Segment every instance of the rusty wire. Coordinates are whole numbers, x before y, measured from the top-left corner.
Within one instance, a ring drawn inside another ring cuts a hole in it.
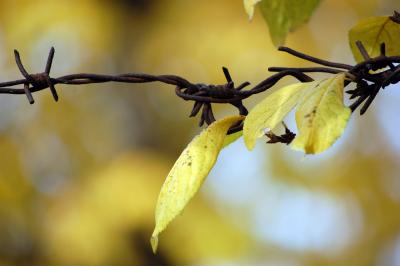
[[[55,50],[51,47],[44,72],[30,75],[22,63],[19,52],[14,50],[15,60],[18,68],[24,78],[22,79],[4,82],[0,82],[0,94],[25,94],[30,104],[34,103],[33,93],[49,88],[55,101],[58,101],[59,97],[56,88],[57,84],[72,85],[77,85],[112,82],[125,83],[140,83],[159,82],[176,86],[175,92],[177,96],[185,100],[195,102],[189,117],[194,117],[201,112],[199,126],[205,124],[209,125],[215,121],[212,104],[229,104],[237,108],[239,114],[246,116],[248,112],[242,101],[253,95],[266,91],[286,76],[291,76],[302,82],[309,82],[314,80],[307,73],[322,73],[333,74],[344,73],[346,77],[345,86],[355,82],[357,88],[346,91],[354,102],[349,106],[353,112],[363,103],[360,113],[364,114],[378,93],[380,89],[400,81],[400,56],[386,56],[385,43],[381,43],[381,55],[373,58],[369,56],[361,42],[357,42],[357,46],[365,61],[353,66],[320,59],[294,50],[287,47],[280,47],[279,50],[313,63],[321,65],[321,67],[296,68],[288,67],[272,67],[267,70],[275,73],[250,89],[244,89],[251,84],[246,82],[236,86],[227,68],[223,67],[226,83],[214,85],[215,84],[192,83],[184,78],[174,75],[153,75],[138,73],[131,73],[115,75],[108,75],[85,73],[67,75],[56,78],[50,76]],[[288,144],[295,135],[285,127],[285,135],[279,136],[268,136],[275,142],[282,142]],[[238,124],[229,129],[229,134],[242,130],[242,124]],[[17,88],[21,84],[23,88]]]

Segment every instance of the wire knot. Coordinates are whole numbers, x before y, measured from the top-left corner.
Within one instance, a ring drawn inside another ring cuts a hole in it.
[[[198,83],[188,87],[177,85],[176,90],[176,94],[183,99],[193,101],[195,102],[189,117],[194,117],[202,110],[200,118],[199,126],[202,126],[205,122],[208,126],[215,121],[215,119],[212,108],[211,103],[228,103],[236,107],[239,111],[239,115],[247,115],[248,111],[241,101],[249,96],[240,93],[243,88],[247,87],[251,83],[247,82],[243,83],[236,88],[227,68],[223,67],[223,70],[227,83],[220,85]],[[229,132],[230,134],[237,131],[234,126]]]
[[[35,74],[29,74],[26,70],[22,63],[19,52],[16,50],[14,50],[15,58],[16,63],[21,73],[25,77],[26,81],[24,84],[24,90],[30,104],[34,104],[34,100],[31,92],[41,90],[49,87],[55,101],[58,101],[58,95],[53,82],[50,76],[50,72],[55,51],[53,47],[50,50],[44,72]]]
[[[31,78],[32,82],[31,84],[33,88],[43,89],[48,87],[49,86],[48,83],[49,78],[50,78],[48,74],[43,72],[44,73],[30,74],[30,78]]]

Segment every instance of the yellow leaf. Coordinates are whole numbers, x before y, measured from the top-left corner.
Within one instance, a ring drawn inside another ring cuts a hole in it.
[[[248,15],[250,20],[253,18],[255,5],[262,0],[244,0],[244,6],[245,10]]]
[[[242,116],[232,116],[220,120],[213,123],[198,136],[194,138],[182,153],[174,165],[167,177],[162,187],[158,198],[155,215],[155,219],[156,225],[151,238],[151,244],[154,252],[156,252],[158,244],[158,236],[176,216],[180,214],[189,201],[197,192],[211,169],[215,163],[219,153],[223,146],[227,131],[231,126],[244,119]]]
[[[304,96],[303,100],[299,105],[296,112],[296,121],[299,133],[291,144],[292,148],[303,151],[307,154],[316,154],[324,151],[332,145],[342,134],[346,126],[351,113],[350,109],[343,104],[344,74],[339,74],[334,77],[319,82],[309,89]]]
[[[361,54],[356,45],[356,41],[361,41],[365,47],[370,57],[375,57],[380,55],[380,44],[384,42],[386,45],[386,55],[391,56],[400,55],[400,25],[392,21],[390,17],[384,16],[379,17],[372,17],[361,21],[352,28],[349,32],[349,40],[352,51],[356,61],[359,62],[363,61],[364,59]]]
[[[245,143],[248,149],[251,150],[255,147],[256,139],[262,137],[265,133],[265,131],[273,130],[297,104],[304,94],[305,90],[311,86],[312,83],[298,83],[287,86],[269,95],[261,102],[253,108],[247,116],[244,122],[243,134]]]
[[[309,20],[313,12],[319,4],[320,0],[301,0],[303,1],[295,0],[262,0],[260,4],[261,13],[262,13],[268,25],[271,38],[275,46],[279,46],[283,44],[285,40],[288,33],[295,30]]]

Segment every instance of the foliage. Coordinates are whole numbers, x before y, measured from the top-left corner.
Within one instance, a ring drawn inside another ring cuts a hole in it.
[[[250,150],[254,148],[256,139],[263,136],[268,132],[274,129],[296,105],[299,105],[296,116],[299,133],[292,143],[292,147],[303,151],[308,154],[314,154],[322,152],[331,146],[334,142],[342,133],[346,125],[351,112],[349,108],[345,107],[343,103],[344,74],[341,74],[336,77],[321,81],[316,81],[308,83],[293,84],[281,89],[269,96],[252,110],[246,118],[244,126],[244,138],[246,145]]]
[[[240,138],[250,136],[241,131],[225,136],[223,147],[240,140],[222,151],[202,190],[198,190],[181,217],[176,217],[162,233],[157,255],[151,254],[150,236],[154,225],[154,209],[160,187],[184,145],[195,133],[193,121],[182,117],[189,107],[161,84],[122,85],[109,83],[75,88],[59,85],[64,93],[57,106],[50,99],[50,92],[36,93],[38,105],[28,106],[25,98],[2,95],[0,129],[0,265],[163,265],[276,265],[333,266],[398,265],[400,218],[398,116],[398,90],[387,88],[370,111],[360,119],[353,119],[339,143],[319,156],[305,156],[291,151],[287,145],[262,146],[262,142],[291,140],[274,135],[280,128],[280,122],[275,122],[274,131],[261,127],[259,133],[272,139],[259,140],[254,151],[248,153]],[[55,46],[57,50],[53,68],[55,75],[83,70],[98,73],[118,73],[137,70],[149,73],[176,73],[192,80],[205,80],[218,83],[223,79],[215,67],[222,64],[229,66],[237,80],[264,80],[267,66],[284,65],[304,66],[293,57],[278,56],[272,45],[261,16],[248,25],[242,3],[228,0],[216,1],[211,5],[206,1],[108,1],[83,0],[73,4],[67,0],[21,1],[0,2],[1,47],[5,50],[18,49],[24,54],[24,62],[28,69],[41,69],[48,47]],[[321,2],[310,25],[301,27],[286,40],[291,47],[326,58],[336,58],[351,64],[353,60],[344,37],[350,24],[360,19],[397,8],[395,1],[338,0]],[[248,107],[259,106],[268,111],[265,101],[275,104],[271,99],[275,93],[282,95],[288,86],[298,87],[309,86],[310,82],[294,83],[289,78],[278,83],[263,95],[247,100]],[[2,78],[14,78],[15,67],[6,53],[0,56]],[[349,71],[339,69],[339,73],[316,75],[315,84]],[[230,111],[223,105],[213,104],[214,111],[222,117]],[[345,92],[337,90],[334,106],[347,113],[338,94]],[[355,94],[373,91],[374,87],[350,87]],[[280,114],[288,126],[296,128],[291,115]],[[398,56],[392,49],[397,47],[386,41],[387,55]],[[369,68],[368,74],[381,73],[388,74],[384,68]],[[253,107],[243,123],[248,124],[250,117],[258,118]],[[298,112],[306,92],[293,106]],[[344,78],[345,85],[355,77],[347,72]],[[371,57],[381,57],[382,45]],[[282,113],[286,107],[281,105],[277,110]]]
[[[372,18],[355,25],[350,31],[349,36],[352,51],[356,59],[362,63],[353,67],[346,65],[309,59],[331,67],[344,68],[347,72],[328,68],[314,69],[310,71],[336,73],[333,77],[317,81],[309,82],[305,81],[287,86],[269,95],[249,112],[244,119],[243,132],[232,138],[236,140],[242,133],[248,150],[253,150],[257,139],[265,135],[271,138],[270,143],[280,142],[290,144],[291,148],[302,151],[308,154],[318,154],[331,147],[343,133],[351,114],[362,102],[368,98],[366,103],[361,110],[361,115],[365,112],[381,87],[385,87],[389,83],[398,83],[397,70],[393,67],[385,76],[377,72],[377,77],[383,78],[383,82],[376,79],[371,80],[377,83],[370,85],[363,79],[365,75],[371,75],[360,69],[362,65],[367,65],[367,71],[376,70],[372,62],[381,66],[391,65],[390,54],[399,54],[395,48],[400,38],[400,25],[399,14],[395,12],[395,16]],[[238,118],[225,118],[212,124],[185,149],[168,176],[161,190],[156,209],[156,226],[151,240],[154,253],[157,248],[159,234],[183,209],[198,190],[210,170],[213,166],[224,141],[224,137],[233,123],[238,121]],[[263,0],[261,8],[270,27],[272,41],[276,44],[281,44],[292,25],[298,25],[305,22],[304,13],[310,14],[319,1],[312,1],[301,5],[306,11],[299,12],[297,2],[285,1],[276,2]],[[283,120],[292,109],[298,105],[295,116],[298,130],[297,136],[286,129],[286,134],[279,137],[272,132]],[[353,97],[360,97],[351,107],[344,106],[344,88],[351,82],[357,83],[357,89],[349,92]],[[245,9],[251,19],[253,15],[254,7],[259,1],[244,1]],[[207,149],[214,140],[208,134],[218,134],[217,149]],[[363,92],[371,86],[379,89],[374,92]],[[231,82],[230,73],[224,70],[229,84]],[[289,52],[296,55],[300,53],[284,48]],[[223,124],[223,129],[211,133]],[[283,73],[286,68],[276,68]],[[296,15],[301,14],[304,16],[300,19]],[[274,25],[277,20],[281,26]],[[384,47],[388,47],[389,56]],[[364,48],[362,40],[367,44]],[[301,55],[307,60],[307,55]],[[371,76],[366,76],[368,82]],[[290,12],[296,10],[296,14]],[[370,59],[375,61],[368,63]],[[392,58],[394,62],[398,59]]]
[[[154,253],[157,249],[158,243],[158,236],[175,217],[180,214],[190,200],[197,192],[215,163],[219,153],[224,143],[227,132],[231,126],[241,121],[244,118],[240,116],[233,116],[222,119],[212,124],[193,140],[183,152],[176,162],[168,175],[160,192],[156,209],[156,226],[153,233],[151,241]]]
[[[375,57],[381,54],[380,46],[381,42],[386,44],[386,54],[390,56],[395,56],[400,54],[400,47],[398,44],[400,40],[400,24],[393,15],[393,17],[387,16],[382,16],[378,17],[373,17],[362,20],[349,30],[349,41],[354,56],[357,62],[361,62],[365,59],[361,54],[356,45],[356,41],[361,41],[365,47],[367,52],[371,57]],[[395,16],[399,16],[396,12]]]
[[[289,0],[244,0],[245,9],[250,19],[253,17],[254,11],[254,6],[258,4],[262,14],[269,27],[271,39],[275,46],[279,46],[284,44],[287,34],[297,29],[306,22],[308,21],[312,14],[319,4],[320,0],[307,0],[303,1]]]
[[[296,120],[299,133],[290,145],[294,148],[303,151],[307,154],[315,154],[323,152],[331,146],[342,134],[346,126],[351,113],[350,108],[346,107],[343,102],[344,74],[340,74],[334,77],[314,83],[308,88],[303,101],[299,103],[298,109],[296,113]]]
[[[244,140],[247,147],[250,151],[254,148],[257,138],[264,136],[266,132],[273,130],[278,125],[282,122],[285,117],[301,100],[304,96],[305,91],[310,85],[307,83],[299,83],[290,85],[279,90],[270,95],[253,108],[246,118],[243,129],[244,135]]]

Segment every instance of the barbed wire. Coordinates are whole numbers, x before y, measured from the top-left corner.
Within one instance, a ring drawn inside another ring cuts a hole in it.
[[[249,110],[244,106],[243,100],[269,89],[286,76],[292,76],[300,82],[310,82],[314,80],[307,73],[318,73],[337,74],[342,73],[346,74],[345,87],[352,83],[356,84],[356,88],[347,91],[353,103],[349,106],[353,112],[363,103],[365,103],[360,110],[361,115],[365,113],[381,89],[400,81],[400,56],[386,56],[385,42],[380,45],[380,56],[371,58],[362,44],[359,40],[356,44],[365,61],[353,66],[320,59],[300,52],[287,47],[280,47],[279,51],[285,52],[302,59],[323,66],[321,67],[307,67],[303,68],[287,67],[269,67],[269,72],[277,72],[259,83],[250,89],[246,90],[250,83],[245,82],[236,87],[227,67],[222,68],[226,80],[226,84],[215,84],[193,83],[182,77],[174,75],[153,75],[141,73],[130,73],[114,75],[83,73],[67,75],[56,78],[51,77],[50,73],[55,53],[53,46],[50,50],[45,67],[44,72],[29,75],[22,62],[18,51],[14,50],[16,65],[24,78],[12,81],[0,82],[0,94],[25,94],[30,104],[35,102],[32,94],[42,90],[49,89],[56,102],[59,98],[56,88],[57,84],[72,85],[79,85],[110,82],[125,83],[142,83],[159,82],[175,86],[175,94],[184,100],[194,102],[190,117],[195,117],[201,112],[199,126],[208,125],[216,121],[213,110],[212,104],[229,104],[235,107],[241,115],[246,116]],[[295,135],[285,125],[285,134],[274,138],[271,132],[268,137],[274,142],[290,143]],[[242,130],[243,124],[239,123],[231,128],[227,134],[235,133]],[[20,85],[24,86],[18,89]]]

